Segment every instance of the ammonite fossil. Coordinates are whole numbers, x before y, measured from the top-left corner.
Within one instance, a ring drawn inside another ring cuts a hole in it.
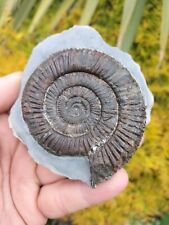
[[[36,47],[25,70],[20,95],[17,101],[11,110],[10,121],[10,125],[14,130],[16,136],[27,145],[29,152],[36,161],[46,166],[52,170],[73,179],[79,179],[91,184],[93,186],[109,178],[129,160],[138,147],[142,138],[145,126],[149,121],[151,107],[153,103],[153,99],[151,94],[147,87],[143,76],[137,64],[133,62],[130,56],[116,48],[112,48],[106,44],[95,30],[89,27],[77,26],[58,35],[50,37]],[[20,120],[20,124],[16,123]]]

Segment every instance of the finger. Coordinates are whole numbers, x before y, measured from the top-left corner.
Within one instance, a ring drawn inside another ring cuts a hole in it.
[[[62,176],[54,173],[50,171],[48,171],[50,170],[40,165],[38,165],[36,171],[37,176],[41,185],[45,185],[50,184],[62,179],[64,179],[66,178]]]
[[[21,78],[21,72],[16,72],[7,76],[0,78],[0,94],[1,98],[0,103],[0,113],[8,111],[16,99],[19,91],[19,87]]]
[[[17,139],[15,139],[10,128],[9,127],[8,119],[8,115],[4,114],[1,114],[0,117],[0,161],[2,160],[2,162],[0,162],[0,166],[1,166],[1,163],[4,164],[6,163],[6,160],[2,159],[2,155],[5,157],[10,159],[14,153],[15,151],[15,149],[18,143]]]
[[[128,181],[128,177],[126,171],[123,169],[121,169],[113,176],[111,180],[105,182],[97,186],[97,188],[93,189],[85,184],[79,181],[66,180],[62,180],[53,184],[47,185],[42,187],[38,199],[38,204],[39,208],[44,215],[49,218],[57,218],[76,211],[80,209],[88,207],[91,205],[99,203],[109,199],[115,196],[124,189],[127,185]]]
[[[14,156],[13,157],[11,167],[10,182],[11,192],[12,198],[15,204],[16,209],[17,209],[21,216],[25,220],[25,224],[44,224],[46,223],[46,219],[42,214],[37,207],[37,201],[36,201],[39,191],[39,182],[36,176],[35,169],[36,171],[36,164],[32,159],[25,147],[21,142],[18,146]]]

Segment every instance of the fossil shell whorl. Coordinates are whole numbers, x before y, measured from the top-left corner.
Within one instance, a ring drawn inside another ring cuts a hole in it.
[[[91,173],[91,184],[94,185],[108,178],[130,158],[140,143],[144,130],[146,119],[144,99],[137,83],[133,78],[127,69],[120,64],[113,58],[95,50],[83,49],[70,49],[54,54],[37,68],[30,77],[24,89],[22,100],[22,107],[23,117],[32,135],[40,145],[49,152],[56,155],[86,156],[89,158]]]

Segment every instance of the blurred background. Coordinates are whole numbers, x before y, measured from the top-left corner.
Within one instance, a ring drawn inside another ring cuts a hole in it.
[[[34,46],[43,39],[51,34],[60,32],[76,24],[89,25],[95,28],[110,45],[117,46],[131,54],[135,61],[139,63],[149,86],[154,95],[155,103],[152,113],[152,119],[146,130],[144,144],[137,152],[126,167],[129,174],[130,182],[126,190],[116,198],[103,204],[84,210],[61,220],[49,221],[48,224],[65,225],[169,225],[169,43],[168,39],[169,29],[169,0],[61,0],[0,0],[0,77],[15,71],[23,70]]]

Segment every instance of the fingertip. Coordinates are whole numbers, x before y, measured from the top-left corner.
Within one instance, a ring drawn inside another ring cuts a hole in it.
[[[114,197],[124,190],[127,187],[128,183],[128,176],[127,172],[123,169],[121,169],[115,173],[110,180],[108,180],[98,185],[97,185],[96,189],[93,189],[89,187],[85,186],[83,188],[87,190],[83,190],[84,196],[84,197],[90,206],[91,205],[96,204],[110,199]]]
[[[11,73],[7,75],[0,77],[0,79],[15,79],[16,77],[20,78],[22,73],[21,71],[18,71]]]
[[[16,99],[19,92],[19,88],[21,77],[21,72],[16,72],[9,75],[5,76],[1,78],[0,79],[0,94],[1,98],[0,105],[0,113],[3,113],[8,111]]]
[[[40,210],[46,217],[51,218],[56,218],[64,216],[64,215],[72,213],[80,209],[89,207],[89,206],[97,204],[105,201],[110,199],[114,197],[124,190],[128,183],[128,175],[124,169],[120,169],[117,173],[115,173],[111,179],[102,183],[98,185],[95,189],[79,181],[75,181],[66,179],[55,183],[43,186],[39,194],[38,201],[38,206]]]
[[[10,76],[16,77],[14,78],[17,79],[20,81],[22,74],[22,72],[18,71],[16,72],[15,72],[9,75]]]
[[[117,180],[116,180],[117,183],[119,186],[118,188],[120,193],[122,191],[127,187],[129,181],[128,174],[125,169],[121,168],[123,169],[121,169],[118,171],[117,172],[114,176],[116,176],[116,179],[117,179],[118,179],[119,182],[117,182]]]

